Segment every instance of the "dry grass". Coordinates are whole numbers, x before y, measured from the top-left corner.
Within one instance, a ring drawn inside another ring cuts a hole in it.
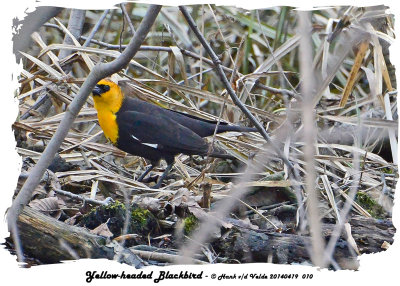
[[[312,59],[308,68],[316,83],[308,110],[315,114],[314,130],[317,135],[314,145],[314,172],[318,211],[317,221],[323,217],[335,218],[341,223],[345,222],[344,205],[348,202],[353,212],[366,216],[372,215],[354,200],[355,193],[366,194],[382,204],[389,217],[391,212],[390,190],[394,190],[397,180],[397,166],[377,153],[382,144],[397,164],[397,103],[395,79],[391,72],[393,68],[388,59],[388,46],[394,39],[392,16],[387,15],[383,7],[359,8],[336,7],[312,12],[311,51]],[[273,140],[300,172],[302,182],[294,182],[285,166],[259,134],[226,133],[215,136],[216,144],[244,163],[251,162],[260,166],[257,174],[239,186],[290,187],[295,194],[295,186],[302,186],[309,173],[304,156],[304,127],[301,118],[301,86],[296,11],[285,6],[251,12],[229,7],[193,6],[191,12],[205,36],[219,56],[237,94],[254,116],[265,125]],[[121,34],[122,15],[119,9],[108,14],[94,37],[95,43],[84,46],[82,39],[74,39],[74,45],[63,45],[68,11],[64,12],[32,35],[33,42],[30,51],[23,54],[24,69],[20,77],[21,87],[15,95],[20,104],[20,116],[14,125],[17,136],[18,152],[22,157],[37,160],[43,148],[54,133],[68,105],[79,89],[81,83],[96,63],[109,61],[119,56],[118,46],[128,41],[131,36],[127,22]],[[128,82],[131,96],[207,119],[218,120],[222,106],[227,105],[220,119],[237,124],[249,124],[227,95],[225,89],[213,71],[211,60],[201,56],[202,49],[176,7],[164,7],[156,25],[146,40],[146,45],[125,70],[113,76],[115,80]],[[189,186],[194,196],[201,192],[200,184],[206,181],[212,183],[211,197],[217,200],[229,195],[233,188],[231,183],[221,180],[222,175],[239,184],[245,170],[219,168],[220,160],[200,162],[198,157],[195,161],[185,155],[178,156],[173,172],[174,177],[160,190],[149,189],[147,185],[136,181],[137,176],[144,170],[145,161],[116,149],[105,140],[97,123],[93,102],[89,98],[59,150],[60,156],[68,162],[79,165],[82,169],[55,173],[64,188],[101,200],[108,196],[121,200],[126,196],[125,190],[136,190],[129,193],[129,199],[137,195],[154,197],[168,202],[180,188]],[[128,4],[128,9],[133,26],[137,26],[146,7],[138,4]],[[102,11],[88,11],[86,15],[86,38],[101,15]],[[51,98],[51,108],[43,114],[36,106],[45,95]],[[266,177],[284,170],[283,180],[265,181]],[[57,55],[63,49],[71,50],[71,56],[60,60]],[[67,64],[71,65],[72,71],[67,75],[62,68]],[[205,168],[207,172],[197,182],[193,182]],[[309,199],[300,189],[296,195]],[[340,31],[338,21],[345,26]]]

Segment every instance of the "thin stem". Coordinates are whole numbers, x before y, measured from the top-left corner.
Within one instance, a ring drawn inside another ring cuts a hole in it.
[[[312,53],[311,32],[312,30],[310,18],[310,13],[305,11],[298,11],[299,18],[300,46],[299,55],[300,53],[300,68],[302,87],[303,101],[302,108],[304,146],[303,150],[304,154],[305,162],[306,177],[305,181],[306,185],[308,213],[308,220],[311,234],[312,248],[311,257],[314,265],[324,267],[323,258],[324,243],[322,237],[320,217],[318,206],[318,194],[316,190],[315,173],[315,147],[316,135],[315,111],[312,104],[313,98],[314,85],[315,87],[313,70],[310,64],[313,60]]]
[[[93,38],[95,34],[96,34],[105,18],[109,12],[110,10],[108,9],[106,10],[105,10],[97,22],[95,26],[92,30],[90,34],[86,39],[83,45],[83,47],[87,47],[89,45]]]
[[[123,16],[128,23],[130,30],[133,36],[135,33],[136,32],[132,22],[129,16],[125,6],[126,4],[124,3],[120,5],[121,7],[122,12]]]
[[[112,198],[106,198],[105,200],[101,201],[95,199],[87,198],[83,196],[79,195],[69,192],[59,189],[53,189],[55,193],[65,196],[66,196],[72,199],[81,201],[87,203],[99,206],[101,205],[105,206],[109,205],[109,203],[113,202]]]

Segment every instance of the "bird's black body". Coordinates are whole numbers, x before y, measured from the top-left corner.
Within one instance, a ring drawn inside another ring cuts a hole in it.
[[[164,158],[168,164],[173,163],[174,157],[178,154],[182,153],[190,155],[206,155],[209,147],[207,143],[202,137],[206,137],[214,134],[217,122],[202,119],[186,114],[162,108],[152,104],[133,98],[125,97],[121,108],[116,115],[119,128],[119,137],[117,143],[117,147],[126,152],[143,157],[155,163]],[[239,131],[243,132],[256,131],[256,128],[243,127],[220,122],[216,133],[231,131]],[[229,157],[220,151],[209,154],[213,157]]]
[[[168,167],[158,182],[156,187],[160,186],[162,181],[171,168],[176,155],[182,153],[189,155],[206,155],[209,151],[209,145],[203,138],[214,134],[217,125],[216,121],[205,120],[191,115],[159,107],[141,100],[132,98],[122,94],[118,98],[119,87],[113,82],[106,80],[102,80],[93,90],[95,103],[98,102],[97,110],[100,122],[100,116],[105,115],[103,131],[111,132],[108,123],[111,121],[116,121],[117,135],[113,143],[120,149],[130,154],[140,156],[150,160],[152,165],[144,173],[139,179],[140,180],[162,159],[166,160]],[[217,133],[229,131],[248,132],[258,131],[254,128],[237,126],[238,125],[231,125],[225,122],[220,122],[218,126]],[[233,158],[219,149],[212,149],[209,155],[212,157]],[[117,111],[108,111],[108,106],[117,106]],[[120,106],[113,104],[122,97],[122,102]]]

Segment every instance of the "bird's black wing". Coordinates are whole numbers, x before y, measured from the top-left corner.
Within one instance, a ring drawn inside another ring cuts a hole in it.
[[[121,113],[117,113],[117,120],[119,128],[119,135],[122,140],[128,140],[129,137],[140,142],[140,143],[158,150],[173,153],[198,154],[204,154],[208,151],[208,146],[207,142],[194,132],[171,119],[163,115],[157,114],[150,114],[134,111],[125,111]]]
[[[179,111],[168,109],[162,108],[153,104],[134,98],[126,97],[122,106],[121,109],[122,112],[129,111],[135,111],[151,115],[153,114],[157,114],[165,116],[196,133],[201,137],[205,137],[213,135],[218,121],[209,120],[185,113]],[[225,122],[220,122],[218,127],[217,132],[218,133],[229,131],[246,132],[253,132],[258,130],[254,128],[240,126],[236,125],[231,125]]]

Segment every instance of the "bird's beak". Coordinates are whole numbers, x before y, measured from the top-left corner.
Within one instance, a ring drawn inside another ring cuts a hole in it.
[[[94,96],[100,96],[102,91],[100,87],[97,85],[93,88],[92,93]]]

